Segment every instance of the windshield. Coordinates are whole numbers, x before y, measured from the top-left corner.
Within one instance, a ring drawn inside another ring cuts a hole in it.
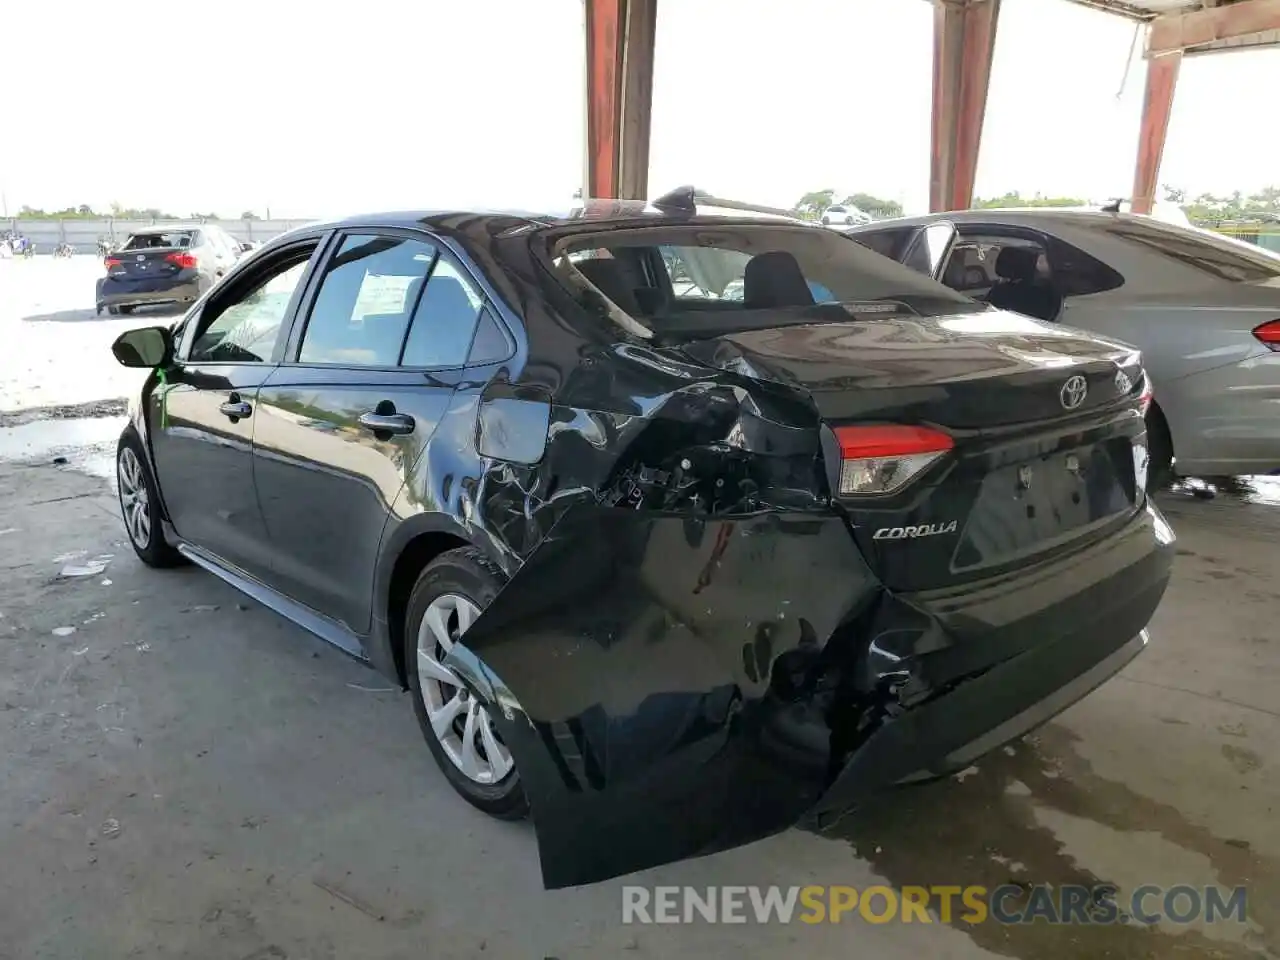
[[[156,248],[185,248],[192,244],[193,231],[174,231],[165,233],[152,232],[135,234],[130,237],[122,250],[129,251]]]
[[[692,224],[572,234],[552,240],[548,253],[555,273],[584,305],[591,305],[593,296],[605,298],[611,319],[637,336],[683,339],[717,335],[733,330],[878,317],[899,313],[940,315],[981,311],[986,307],[911,269],[875,253],[842,234],[817,228],[753,223],[749,224]]]

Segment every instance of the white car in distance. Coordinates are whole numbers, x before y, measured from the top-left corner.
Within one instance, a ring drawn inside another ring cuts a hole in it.
[[[869,215],[855,206],[844,204],[829,206],[821,215],[821,224],[826,225],[836,224],[843,225],[855,225],[871,223],[874,219]]]

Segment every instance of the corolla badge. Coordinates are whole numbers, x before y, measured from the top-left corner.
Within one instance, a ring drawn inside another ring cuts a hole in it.
[[[889,540],[912,539],[956,532],[958,523],[954,520],[946,523],[927,524],[880,528],[876,530],[873,536],[873,540]]]
[[[1087,381],[1080,375],[1075,375],[1067,379],[1060,390],[1060,403],[1064,409],[1071,410],[1078,408],[1084,401],[1088,391]]]

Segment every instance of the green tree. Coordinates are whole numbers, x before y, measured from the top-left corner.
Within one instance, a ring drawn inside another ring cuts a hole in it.
[[[987,199],[978,198],[974,200],[973,207],[986,209],[1021,208],[1031,207],[1040,208],[1065,207],[1078,207],[1087,206],[1086,200],[1073,197],[1047,197],[1037,193],[1031,197],[1024,197],[1017,191],[1012,191],[1000,196]]]
[[[823,211],[834,203],[835,189],[824,189],[804,194],[791,209],[802,219],[815,220],[819,219]]]
[[[884,219],[903,216],[903,207],[898,201],[881,199],[866,193],[854,193],[844,198],[843,204],[853,206],[877,219]]]

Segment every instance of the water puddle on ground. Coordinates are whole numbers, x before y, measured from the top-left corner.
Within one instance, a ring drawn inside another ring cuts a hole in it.
[[[0,428],[0,461],[36,464],[50,464],[63,457],[68,468],[108,479],[113,478],[116,446],[120,434],[127,421],[127,416],[39,420],[12,427]]]

